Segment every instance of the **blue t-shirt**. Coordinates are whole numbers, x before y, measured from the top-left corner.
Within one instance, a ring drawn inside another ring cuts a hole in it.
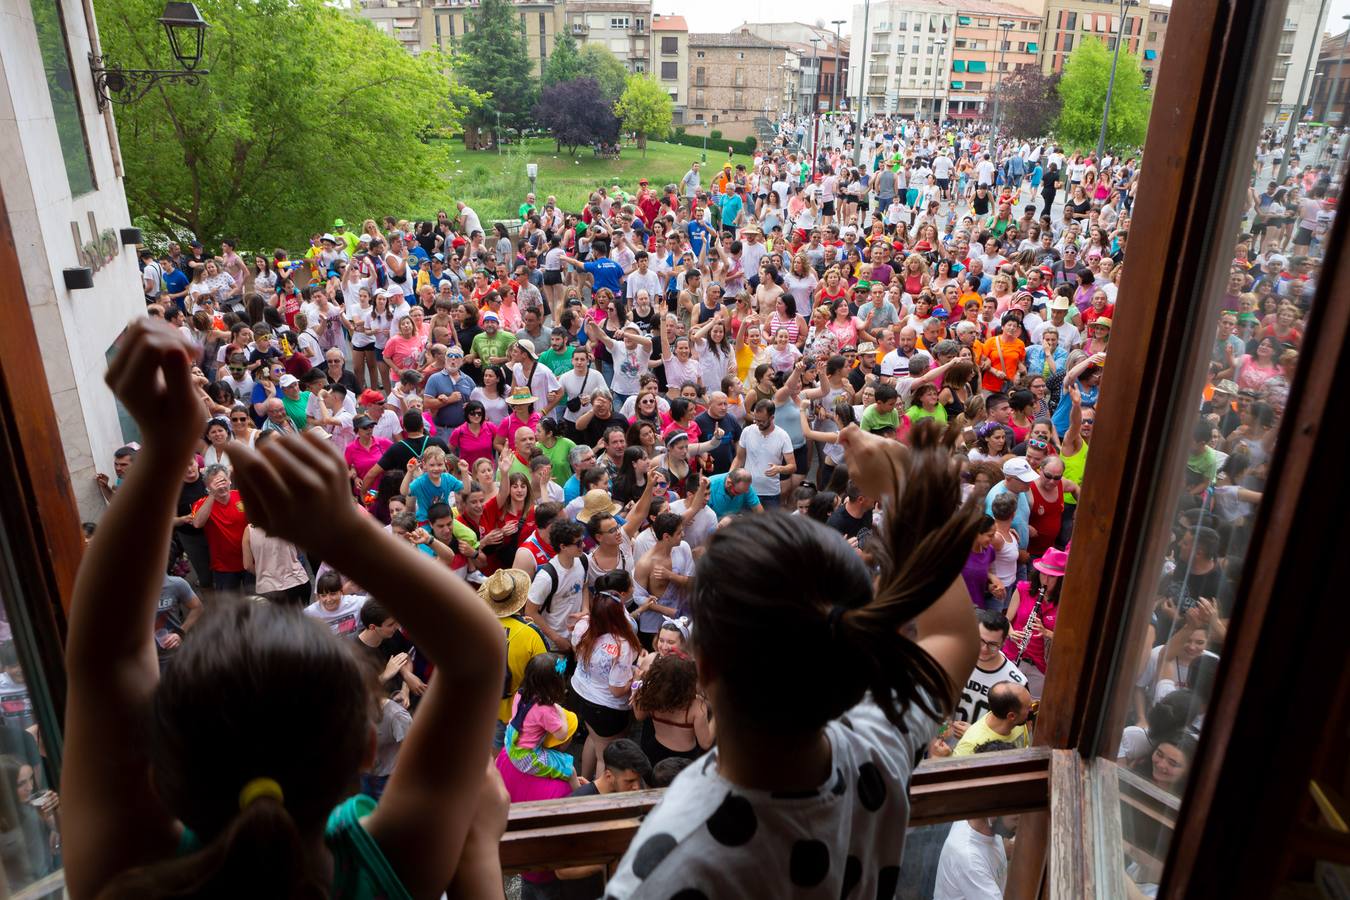
[[[1012,520],[1012,524],[1018,535],[1020,549],[1026,549],[1029,544],[1029,526],[1030,504],[1029,492],[1023,492],[1015,495],[1017,499],[1017,509]],[[994,498],[1002,494],[1010,493],[1005,483],[1001,481],[991,488],[986,496],[986,514],[992,515],[992,505]]]
[[[1062,393],[1061,398],[1052,415],[1052,423],[1058,435],[1063,439],[1070,427],[1072,404],[1072,399],[1066,390]],[[1099,392],[1099,386],[1087,386],[1080,383],[1081,404],[1084,409],[1095,407]]]
[[[568,503],[576,499],[581,495],[579,479],[577,475],[573,474],[565,483],[563,487],[565,502]]]
[[[163,280],[168,293],[172,294],[177,293],[186,289],[189,283],[189,279],[187,275],[180,270],[176,269],[172,272],[166,272],[163,276]],[[183,298],[179,298],[176,302],[181,306],[183,305]]]
[[[1037,163],[1031,174],[1031,188],[1038,188],[1042,182],[1044,171],[1042,167]]]
[[[726,483],[729,474],[725,473],[708,478],[709,487],[708,506],[720,517],[736,514],[761,505],[760,499],[752,486],[748,486],[744,493],[732,496],[727,492]]]
[[[608,257],[585,262],[584,267],[585,271],[592,275],[594,279],[593,291],[598,291],[602,288],[608,288],[617,296],[621,296],[620,280],[623,275],[623,268],[616,262]]]
[[[695,220],[690,222],[688,228],[690,248],[697,257],[700,254],[709,234],[711,233],[711,229],[700,220]]]
[[[412,481],[409,487],[410,495],[416,500],[417,516],[419,523],[427,522],[427,511],[436,503],[451,504],[451,496],[463,488],[463,483],[457,478],[447,473],[440,475],[440,485],[433,484],[428,474],[424,472]]]
[[[464,423],[465,419],[464,406],[475,387],[474,381],[461,371],[458,378],[454,378],[447,372],[443,370],[431,375],[427,380],[423,392],[425,396],[435,397],[443,394],[449,396],[457,391],[462,394],[462,399],[457,403],[447,404],[437,409],[433,416],[435,423],[443,428],[452,428]]]

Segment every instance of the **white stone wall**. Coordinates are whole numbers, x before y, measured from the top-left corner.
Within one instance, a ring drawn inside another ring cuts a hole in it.
[[[100,230],[128,228],[130,221],[122,181],[114,166],[112,119],[98,112],[87,58],[91,43],[81,0],[30,0],[59,4],[64,21],[86,139],[94,166],[95,190],[76,198],[71,196],[29,0],[0,0],[0,182],[23,272],[23,279],[62,437],[62,445],[82,517],[96,520],[104,504],[94,482],[96,472],[112,473],[112,452],[125,443],[113,398],[103,381],[107,350],[125,326],[145,309],[134,248],[120,246],[115,258],[96,272],[92,290],[66,291],[61,271],[81,265],[70,225],[78,221],[84,242],[90,241],[89,213],[93,213]]]

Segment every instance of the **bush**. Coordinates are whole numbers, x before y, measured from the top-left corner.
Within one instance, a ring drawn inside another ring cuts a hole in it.
[[[743,141],[733,141],[719,138],[715,138],[710,135],[707,140],[707,147],[708,151],[725,152],[729,149],[737,154],[749,156],[753,154],[756,143],[753,137]],[[701,149],[705,145],[703,136],[677,132],[668,138],[667,142]]]
[[[723,133],[719,130],[711,130],[709,134],[709,139],[713,141],[722,140]]]
[[[757,139],[754,135],[750,135],[743,142],[752,155],[757,146]]]

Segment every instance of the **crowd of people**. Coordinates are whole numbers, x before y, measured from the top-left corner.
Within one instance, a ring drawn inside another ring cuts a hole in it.
[[[750,160],[689,169],[678,183],[597,189],[579,211],[525,196],[518,230],[484,222],[464,201],[430,221],[369,220],[312,234],[308,250],[241,256],[234,241],[141,253],[148,314],[108,376],[145,438],[119,452],[72,611],[66,781],[85,791],[81,848],[70,840],[69,883],[127,897],[191,878],[238,887],[241,860],[277,865],[297,885],[314,880],[327,841],[334,896],[402,895],[453,882],[470,896],[492,882],[505,795],[513,802],[671,786],[618,865],[526,873],[523,897],[731,896],[756,878],[891,897],[900,877],[906,815],[871,816],[906,786],[915,760],[1029,747],[1054,634],[1115,316],[1140,160],[1066,152],[1052,143],[994,139],[981,128],[835,118],[812,154],[794,120]],[[1119,759],[1166,792],[1184,785],[1233,597],[1237,565],[1289,388],[1332,206],[1321,171],[1307,166],[1252,200],[1234,258],[1187,475]],[[1000,897],[1015,817],[957,822],[943,844],[934,897]],[[282,809],[290,817],[296,857],[281,865],[244,839],[275,827]],[[92,800],[133,806],[149,825],[135,836],[102,829]],[[153,759],[155,790],[134,797],[108,777]],[[126,583],[126,610],[96,597],[98,577]],[[124,736],[108,759],[79,742]]]

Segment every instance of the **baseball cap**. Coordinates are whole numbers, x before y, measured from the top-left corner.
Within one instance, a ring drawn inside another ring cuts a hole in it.
[[[538,354],[532,341],[528,339],[519,339],[516,344],[517,348],[528,355],[533,359],[538,360]]]
[[[483,322],[491,321],[500,323],[499,315],[489,311],[482,313],[481,318]]]
[[[374,389],[365,389],[359,396],[358,400],[359,404],[363,406],[381,404],[385,402],[385,397],[383,393]]]
[[[354,418],[352,423],[355,430],[359,430],[365,428],[374,426],[376,424],[374,419],[364,414],[360,414]]]
[[[1014,457],[1004,462],[1002,468],[1003,474],[1007,477],[1014,477],[1026,483],[1035,482],[1039,477],[1026,459],[1022,457]]]

